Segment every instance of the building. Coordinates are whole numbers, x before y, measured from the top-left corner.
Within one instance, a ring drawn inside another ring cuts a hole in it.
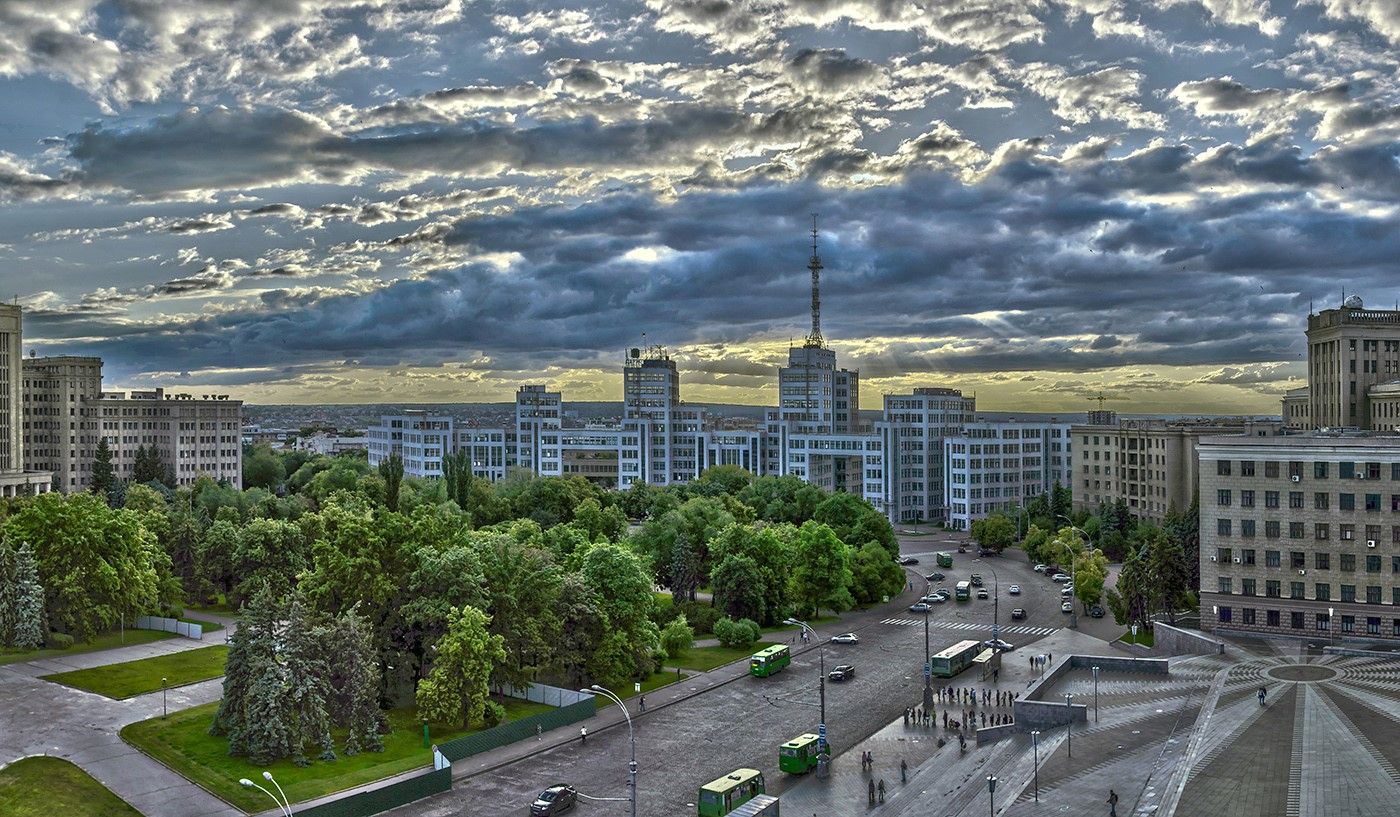
[[[946,522],[947,507],[944,477],[944,439],[960,432],[974,419],[975,398],[964,396],[960,390],[938,387],[918,387],[910,394],[884,395],[882,420],[875,425],[881,442],[883,478],[880,492],[888,501],[890,519],[905,522]]]
[[[367,450],[368,441],[366,436],[351,436],[333,435],[322,431],[305,436],[298,436],[294,444],[294,450],[310,452],[318,455],[333,456],[341,454]]]
[[[403,461],[405,476],[420,478],[436,478],[442,476],[444,456],[466,450],[471,461],[474,475],[494,482],[505,477],[507,453],[506,432],[500,429],[483,429],[458,426],[454,418],[414,409],[399,415],[381,416],[380,424],[369,428],[364,438],[369,463],[373,468],[396,453]]]
[[[1232,436],[1202,438],[1199,443],[1201,478],[1201,616],[1203,629],[1334,640],[1400,639],[1400,435],[1359,431],[1316,431],[1298,435],[1267,437]]]
[[[1310,430],[1316,427],[1311,423],[1310,389],[1305,386],[1288,390],[1282,398],[1281,415],[1284,427],[1291,430]]]
[[[24,405],[23,328],[22,309],[17,305],[0,305],[0,497],[10,497],[48,492],[54,479],[52,472],[31,467],[26,458]]]
[[[1372,387],[1400,379],[1400,311],[1365,309],[1360,297],[1352,295],[1338,308],[1308,315],[1307,342],[1310,428],[1374,428],[1370,391]]]
[[[1095,511],[1103,504],[1122,500],[1134,518],[1161,525],[1171,510],[1185,511],[1196,496],[1199,477],[1199,463],[1196,449],[1202,437],[1230,434],[1272,436],[1281,432],[1282,423],[1244,418],[1208,418],[1167,421],[1162,419],[1116,419],[1114,423],[1072,425],[1072,471],[1074,475],[1071,485],[1075,510]]]
[[[970,529],[973,522],[999,510],[1012,510],[1049,491],[1056,485],[1069,486],[1071,436],[1069,423],[1043,422],[1014,421],[978,421],[966,424],[943,439],[943,472],[946,524],[957,529]]]
[[[99,440],[107,438],[116,477],[131,479],[138,448],[156,449],[179,485],[192,485],[201,475],[241,488],[242,452],[241,402],[224,395],[196,396],[162,390],[102,390],[102,359],[94,357],[58,356],[23,360],[26,458],[30,468],[52,471],[56,488],[69,493],[88,489]]]

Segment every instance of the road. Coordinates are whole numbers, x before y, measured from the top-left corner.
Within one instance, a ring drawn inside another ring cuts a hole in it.
[[[737,768],[752,767],[765,771],[769,791],[781,794],[789,781],[776,768],[777,745],[798,734],[815,730],[818,719],[818,650],[796,656],[790,668],[767,679],[744,677],[710,691],[636,717],[639,815],[692,814],[698,786]],[[924,652],[923,617],[893,603],[884,609],[845,615],[861,638],[859,645],[826,645],[827,670],[841,662],[858,668],[853,681],[827,684],[827,724],[832,745],[838,754],[893,721],[900,720],[905,707],[921,702]],[[520,814],[539,790],[557,782],[569,782],[591,797],[626,797],[628,734],[625,725],[591,734],[585,747],[574,741],[458,782],[451,793],[395,810],[398,815],[493,817]],[[978,571],[992,589],[994,570],[1001,586],[1000,614],[1003,626],[1063,627],[1068,617],[1059,612],[1059,586],[1034,573],[1021,555],[979,560],[970,553],[955,555],[954,568],[944,569],[948,585]],[[930,614],[930,641],[933,652],[965,638],[989,638],[994,603],[975,600],[936,606]],[[940,536],[901,537],[903,552],[920,558],[914,588],[922,590],[922,574],[936,569],[931,553],[948,547]],[[627,814],[626,802],[582,802],[578,814]],[[1020,649],[1045,636],[1004,634]],[[1010,609],[1019,605],[1029,611],[1027,622],[1010,622]],[[1012,598],[1005,588],[1019,582],[1024,593]]]

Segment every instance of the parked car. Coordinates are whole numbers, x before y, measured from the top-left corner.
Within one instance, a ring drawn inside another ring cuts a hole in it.
[[[970,575],[969,580],[972,586],[977,587],[981,587],[983,584],[983,577],[979,574],[974,573]]]
[[[983,644],[984,647],[996,650],[1002,652],[1008,652],[1016,650],[1014,645],[1001,639],[988,639]]]
[[[1018,584],[1011,584],[1008,589],[1008,593],[1011,595],[1018,595],[1022,592]]]
[[[980,600],[985,600],[989,598],[989,592],[984,588],[979,588],[977,592],[977,598]]]
[[[946,578],[945,574],[941,572],[933,572],[925,576],[926,580],[933,582],[940,582],[945,580]]]
[[[1033,566],[1033,570],[1038,573],[1044,573],[1048,566],[1042,563],[1039,563]]]
[[[1062,573],[1056,573],[1050,577],[1052,581],[1058,583],[1064,583],[1072,581],[1070,576]]]
[[[1073,603],[1070,601],[1066,601],[1062,603],[1061,608],[1062,612],[1067,613],[1073,612]]]
[[[551,817],[572,809],[577,803],[577,792],[574,786],[562,784],[556,784],[543,791],[531,805],[530,812],[534,817]]]
[[[930,610],[930,605],[922,601],[912,604],[908,609],[909,611],[915,613],[923,613]]]
[[[941,604],[945,603],[950,599],[947,593],[933,593],[926,597],[925,598],[926,603],[933,604]]]
[[[915,565],[919,564],[919,560],[917,558],[910,556],[900,556],[897,562],[902,565]]]
[[[1069,585],[1065,585],[1061,590],[1061,595],[1063,598],[1067,598],[1073,595],[1073,587]]]
[[[839,665],[828,673],[829,680],[833,682],[843,682],[854,677],[855,669],[854,665]]]
[[[1101,605],[1095,604],[1090,608],[1089,613],[1090,616],[1096,618],[1101,618],[1105,616],[1105,611]]]
[[[1011,618],[1014,620],[1024,620],[1027,616],[1026,609],[1017,607],[1013,609],[1011,613]]]
[[[835,636],[831,639],[832,643],[843,644],[854,644],[859,643],[858,636],[854,633],[846,633]]]

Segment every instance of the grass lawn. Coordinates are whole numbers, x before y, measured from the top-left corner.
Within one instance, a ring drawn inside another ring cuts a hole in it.
[[[0,803],[4,803],[3,812],[8,817],[48,817],[53,814],[68,817],[140,817],[140,813],[78,767],[62,759],[49,757],[27,757],[0,769]]]
[[[765,634],[784,632],[796,634],[802,629],[794,625],[780,624],[767,627],[761,628],[761,632]],[[835,615],[822,616],[806,621],[807,624],[813,628],[834,622],[839,620],[841,616]]]
[[[767,647],[772,646],[777,642],[761,641],[748,647],[740,648],[732,648],[721,646],[693,647],[678,656],[669,658],[666,665],[704,672],[747,658]]]
[[[196,624],[201,625],[203,633],[207,633],[222,630],[224,626],[220,623],[215,621],[189,617],[188,615],[177,620],[190,624]]]
[[[1153,647],[1155,643],[1155,638],[1151,630],[1140,629],[1135,641],[1130,630],[1117,639],[1126,643],[1142,645],[1148,647]]]
[[[24,661],[84,653],[137,644],[142,644],[177,637],[174,633],[145,630],[126,629],[124,641],[120,630],[101,634],[89,643],[78,642],[68,649],[44,649],[24,651],[8,648],[0,648],[0,665]]]
[[[289,760],[282,760],[263,768],[244,758],[228,756],[226,739],[206,733],[218,706],[218,701],[172,714],[167,720],[156,718],[132,724],[120,730],[123,739],[234,806],[256,814],[271,806],[264,794],[238,785],[239,778],[261,779],[262,771],[270,771],[294,804],[431,764],[431,752],[422,746],[422,726],[413,707],[391,710],[388,715],[393,731],[384,737],[385,752],[344,756],[333,762],[313,761],[308,767],[299,767]],[[548,705],[509,699],[505,706],[508,720],[515,720],[551,709]],[[440,743],[476,731],[430,724],[431,742]],[[343,745],[344,732],[333,729],[332,736],[338,747]]]
[[[158,690],[162,688],[162,677],[167,678],[169,688],[222,676],[228,648],[222,644],[144,659],[87,669],[42,676],[46,680],[117,699],[122,699]]]

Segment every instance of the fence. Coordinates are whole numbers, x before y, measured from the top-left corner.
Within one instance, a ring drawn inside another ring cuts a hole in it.
[[[527,687],[514,689],[506,693],[511,697],[561,708],[593,698],[593,694],[541,684],[531,683]]]
[[[137,616],[134,629],[154,630],[168,632],[172,632],[184,637],[198,640],[202,640],[202,625],[190,623],[170,618],[147,616]]]
[[[477,732],[439,745],[438,749],[449,761],[456,761],[536,735],[536,726],[545,731],[573,724],[591,717],[597,712],[594,697],[585,695],[575,703]]]
[[[452,785],[451,768],[433,770],[374,789],[357,793],[346,797],[296,810],[295,814],[301,817],[368,817],[421,799],[432,795],[450,791]]]

